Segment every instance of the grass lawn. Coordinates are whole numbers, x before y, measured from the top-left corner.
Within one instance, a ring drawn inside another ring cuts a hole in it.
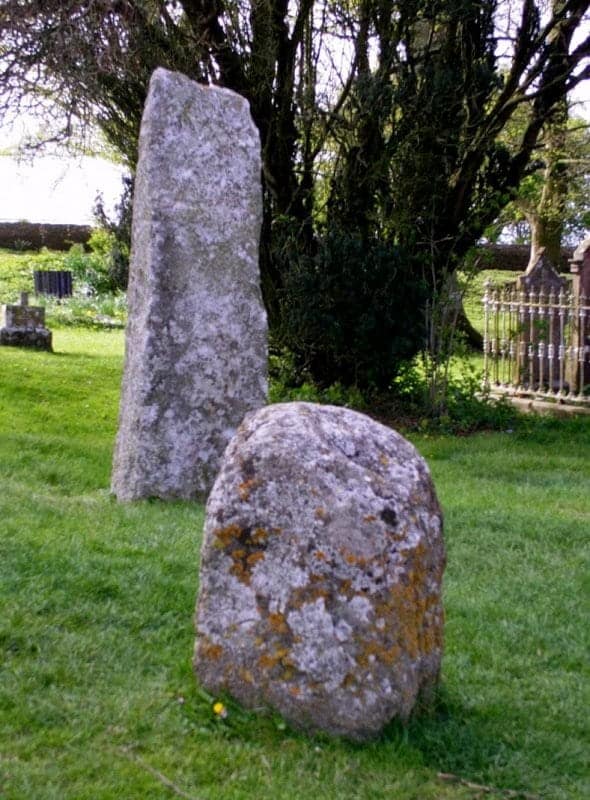
[[[524,421],[515,431],[469,437],[412,437],[431,466],[446,517],[448,564],[445,583],[446,644],[441,695],[436,710],[404,727],[393,724],[378,741],[364,745],[306,737],[286,728],[276,717],[248,715],[231,705],[226,720],[214,718],[211,699],[199,690],[192,675],[193,615],[203,508],[193,504],[148,502],[120,506],[108,495],[110,460],[115,431],[123,345],[123,332],[69,328],[54,330],[54,355],[0,347],[0,790],[4,800],[144,800],[182,797],[197,800],[286,799],[309,800],[407,800],[541,797],[545,800],[588,798],[588,570],[590,427],[588,420]]]

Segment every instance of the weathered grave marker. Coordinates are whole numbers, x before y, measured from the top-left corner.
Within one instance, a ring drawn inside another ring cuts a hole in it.
[[[2,307],[3,315],[2,326],[0,330],[0,345],[11,346],[19,346],[52,351],[52,332],[45,327],[45,308],[41,306],[29,306],[28,301],[28,292],[21,292],[20,304],[7,304]]]
[[[590,383],[590,238],[586,238],[576,249],[570,262],[570,270],[572,274],[573,292],[575,302],[572,321],[575,356],[571,361],[569,378],[572,386],[577,386],[580,395],[587,394]]]
[[[560,367],[558,357],[562,334],[558,316],[550,312],[555,305],[567,290],[567,280],[559,274],[554,266],[549,260],[543,247],[529,264],[525,273],[517,279],[516,286],[522,297],[520,320],[518,363],[518,373],[520,385],[535,389],[557,389],[560,384]]]
[[[159,69],[152,75],[141,127],[134,202],[129,292],[129,316],[119,424],[111,488],[120,501],[144,498],[205,498],[214,480],[223,451],[247,411],[265,405],[267,389],[267,327],[260,287],[258,249],[262,213],[259,136],[245,100],[232,91],[200,85],[179,74]]]

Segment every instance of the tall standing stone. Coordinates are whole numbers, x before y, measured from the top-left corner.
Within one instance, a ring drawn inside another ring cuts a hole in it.
[[[152,77],[141,125],[134,203],[129,291],[129,315],[118,434],[114,456],[112,490],[120,501],[147,498],[204,498],[213,484],[224,449],[246,413],[265,404],[267,391],[267,323],[261,296],[258,255],[261,220],[260,146],[258,132],[251,118],[247,101],[229,90],[202,86],[180,74],[157,68]]]

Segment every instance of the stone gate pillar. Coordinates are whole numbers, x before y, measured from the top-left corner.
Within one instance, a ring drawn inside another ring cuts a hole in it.
[[[574,299],[574,313],[572,342],[575,353],[571,366],[570,379],[578,394],[582,394],[590,381],[590,238],[586,238],[576,249],[570,261],[570,272],[572,276],[572,288]]]

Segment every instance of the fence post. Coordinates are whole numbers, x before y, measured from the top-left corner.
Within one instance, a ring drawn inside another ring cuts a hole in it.
[[[572,276],[572,285],[575,311],[573,320],[572,355],[570,362],[570,376],[572,383],[572,387],[577,387],[577,393],[579,397],[583,397],[586,383],[590,383],[590,248],[590,238],[583,241],[576,249],[570,262],[570,272]]]

